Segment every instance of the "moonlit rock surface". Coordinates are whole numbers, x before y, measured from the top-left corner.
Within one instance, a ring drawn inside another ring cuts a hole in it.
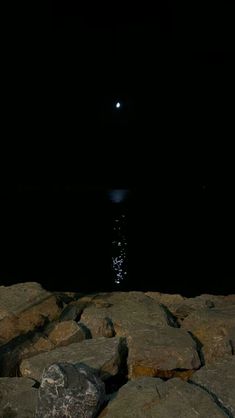
[[[44,370],[41,385],[39,391],[37,408],[35,418],[49,418],[53,417],[58,418],[66,417],[73,418],[77,418],[81,417],[86,418],[92,418],[96,416],[105,400],[105,388],[104,384],[93,369],[84,364],[77,364],[73,365],[68,363],[56,363],[58,364],[53,364]]]

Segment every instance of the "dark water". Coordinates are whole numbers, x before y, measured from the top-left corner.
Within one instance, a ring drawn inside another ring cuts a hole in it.
[[[224,198],[223,205],[215,205],[215,197],[211,189],[206,196],[201,189],[185,198],[183,193],[171,191],[154,191],[134,189],[125,203],[117,205],[110,202],[104,190],[52,189],[54,190],[32,189],[4,195],[1,211],[1,249],[0,284],[10,284],[26,281],[38,281],[46,288],[56,290],[92,291],[111,290],[152,290],[193,295],[205,292],[216,293],[234,293],[234,250],[233,241],[234,233],[233,204]],[[115,257],[122,257],[121,268],[115,270],[113,262]],[[121,225],[120,231],[113,231],[116,223]]]

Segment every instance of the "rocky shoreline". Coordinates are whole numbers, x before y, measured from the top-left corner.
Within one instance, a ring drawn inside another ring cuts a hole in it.
[[[108,418],[169,417],[235,417],[235,295],[202,295],[192,298],[155,292],[121,292],[86,294],[71,292],[48,292],[37,283],[32,282],[0,287],[0,418],[63,417],[104,417]]]

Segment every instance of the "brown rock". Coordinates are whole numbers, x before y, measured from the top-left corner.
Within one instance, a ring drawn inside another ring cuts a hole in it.
[[[183,322],[182,327],[190,332],[199,340],[202,345],[202,354],[203,354],[205,363],[210,363],[226,355],[233,355],[233,347],[235,337],[234,333],[235,327],[235,304],[228,304],[227,306],[223,306],[219,308],[207,309],[202,309],[194,312],[187,317]]]
[[[64,347],[59,347],[47,353],[43,353],[23,360],[20,366],[20,371],[23,376],[32,378],[40,382],[44,368],[49,366],[54,363],[62,362],[66,362],[74,364],[79,363],[84,363],[98,371],[102,379],[106,379],[117,374],[122,366],[122,362],[126,355],[126,350],[125,341],[119,337],[109,338],[102,337],[95,339],[85,340],[78,343],[74,343]]]
[[[138,329],[127,338],[128,350],[128,369],[130,378],[136,378],[142,376],[153,376],[169,378],[176,376],[182,377],[182,379],[188,379],[196,369],[200,368],[200,360],[197,351],[197,347],[195,342],[188,333],[181,329],[172,327],[156,328],[153,326],[147,326],[141,329]]]
[[[34,418],[35,414],[35,410],[37,401],[37,389],[33,387],[35,383],[33,380],[25,378],[14,377],[10,378],[0,378],[0,418]]]
[[[67,345],[71,343],[83,341],[86,337],[86,336],[83,330],[75,321],[71,320],[71,321],[60,322],[56,324],[53,330],[49,333],[48,337],[54,346],[60,346]]]
[[[170,418],[182,418],[180,417],[194,418],[198,417],[203,418],[224,418],[228,416],[216,403],[211,396],[202,389],[176,378],[164,382],[159,379],[149,377],[145,377],[134,381],[130,381],[121,388],[110,401],[103,411],[100,413],[99,418]]]
[[[168,326],[169,319],[164,309],[155,301],[141,292],[114,292],[109,294],[97,295],[84,310],[81,316],[81,321],[88,327],[91,332],[92,336],[112,336],[112,330],[119,336],[128,336],[135,330],[146,325],[153,325],[156,327],[164,327]],[[108,327],[110,334],[107,335],[107,327],[104,326],[106,319],[111,326]]]
[[[35,328],[44,325],[45,321],[56,319],[60,313],[60,309],[57,303],[55,296],[45,290],[37,283],[21,283],[9,287],[1,286],[0,291],[0,344],[4,344],[19,335],[24,334],[35,329]]]
[[[235,412],[235,356],[227,356],[212,364],[205,366],[195,373],[192,378],[191,381],[198,386],[204,388],[208,392],[214,396],[218,403],[226,410],[232,415],[229,416],[234,416]]]

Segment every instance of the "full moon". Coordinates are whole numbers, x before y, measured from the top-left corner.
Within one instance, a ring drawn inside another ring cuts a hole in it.
[[[116,107],[118,110],[121,106],[121,103],[119,102],[116,103]]]

